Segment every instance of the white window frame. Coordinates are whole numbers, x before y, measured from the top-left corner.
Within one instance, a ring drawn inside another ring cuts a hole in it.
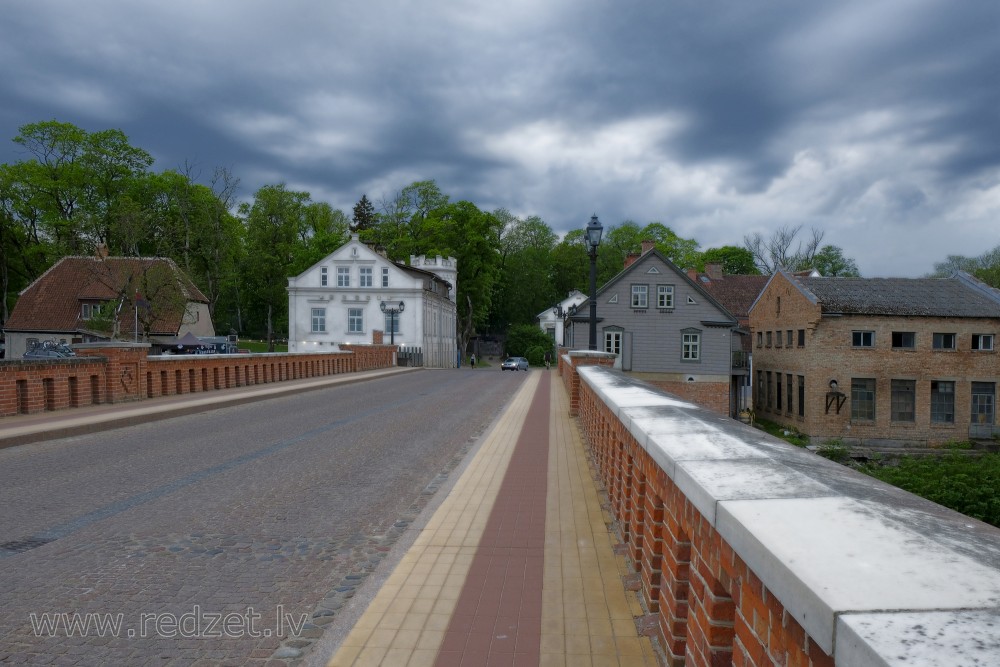
[[[326,308],[311,308],[311,331],[314,333],[326,333],[326,328],[325,324],[326,316]]]
[[[874,348],[875,344],[875,332],[872,330],[852,330],[852,348]]]
[[[674,285],[657,285],[657,307],[660,309],[674,309]]]
[[[977,351],[994,351],[994,334],[973,334],[971,340],[972,350]]]
[[[697,362],[701,360],[700,355],[700,340],[701,332],[696,330],[689,330],[687,331],[682,331],[682,349],[681,360],[687,362]]]
[[[381,283],[383,288],[389,287],[389,267],[382,267],[382,281]]]
[[[373,271],[372,267],[359,267],[359,287],[373,287]]]
[[[631,307],[634,309],[644,309],[648,308],[648,284],[631,284]]]
[[[337,267],[337,287],[342,288],[350,288],[350,267]]]
[[[321,286],[325,287],[328,286],[329,280],[328,271],[328,267],[321,267]]]
[[[360,334],[364,333],[364,310],[361,308],[348,308],[348,334]]]
[[[622,330],[604,330],[604,351],[610,353],[621,354],[622,334]]]
[[[384,332],[387,333],[400,334],[400,320],[401,318],[399,313],[385,313],[385,319]]]

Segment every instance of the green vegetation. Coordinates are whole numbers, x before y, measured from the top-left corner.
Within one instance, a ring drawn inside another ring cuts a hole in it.
[[[544,356],[546,352],[553,353],[553,342],[549,335],[542,331],[538,327],[533,325],[524,324],[511,327],[508,334],[506,345],[507,354],[511,356],[521,356],[527,358],[530,365],[537,366],[544,365]]]
[[[756,419],[755,426],[774,436],[779,438],[799,447],[806,447],[809,443],[809,437],[799,432],[798,430],[763,419]]]
[[[986,454],[975,457],[953,450],[939,456],[903,457],[894,465],[867,464],[859,467],[862,471],[881,480],[969,516],[1000,527],[1000,454]]]
[[[238,344],[238,349],[248,350],[252,353],[263,353],[268,352],[268,342],[265,340],[261,340],[239,339]],[[288,348],[287,343],[281,344],[275,343],[273,352],[287,352]]]

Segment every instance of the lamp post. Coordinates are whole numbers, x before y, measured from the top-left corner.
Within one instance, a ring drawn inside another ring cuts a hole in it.
[[[401,300],[398,305],[392,306],[388,305],[384,300],[380,304],[380,308],[383,313],[390,314],[390,344],[394,346],[394,336],[396,325],[396,315],[404,311],[405,304]]]
[[[601,241],[603,227],[595,214],[591,219],[585,230],[585,238],[590,259],[590,285],[589,350],[597,350],[597,323],[596,286],[596,271],[597,249]]]

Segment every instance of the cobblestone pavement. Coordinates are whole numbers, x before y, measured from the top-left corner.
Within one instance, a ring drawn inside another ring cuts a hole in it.
[[[107,665],[298,665],[336,615],[497,415],[526,376],[464,369],[452,372],[426,371],[379,379],[101,433],[0,450],[0,664]]]

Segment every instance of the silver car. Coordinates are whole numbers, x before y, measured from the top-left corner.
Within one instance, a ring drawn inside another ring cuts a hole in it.
[[[510,370],[514,371],[521,370],[528,371],[529,365],[528,360],[523,357],[509,357],[503,361],[501,365],[501,370]]]

